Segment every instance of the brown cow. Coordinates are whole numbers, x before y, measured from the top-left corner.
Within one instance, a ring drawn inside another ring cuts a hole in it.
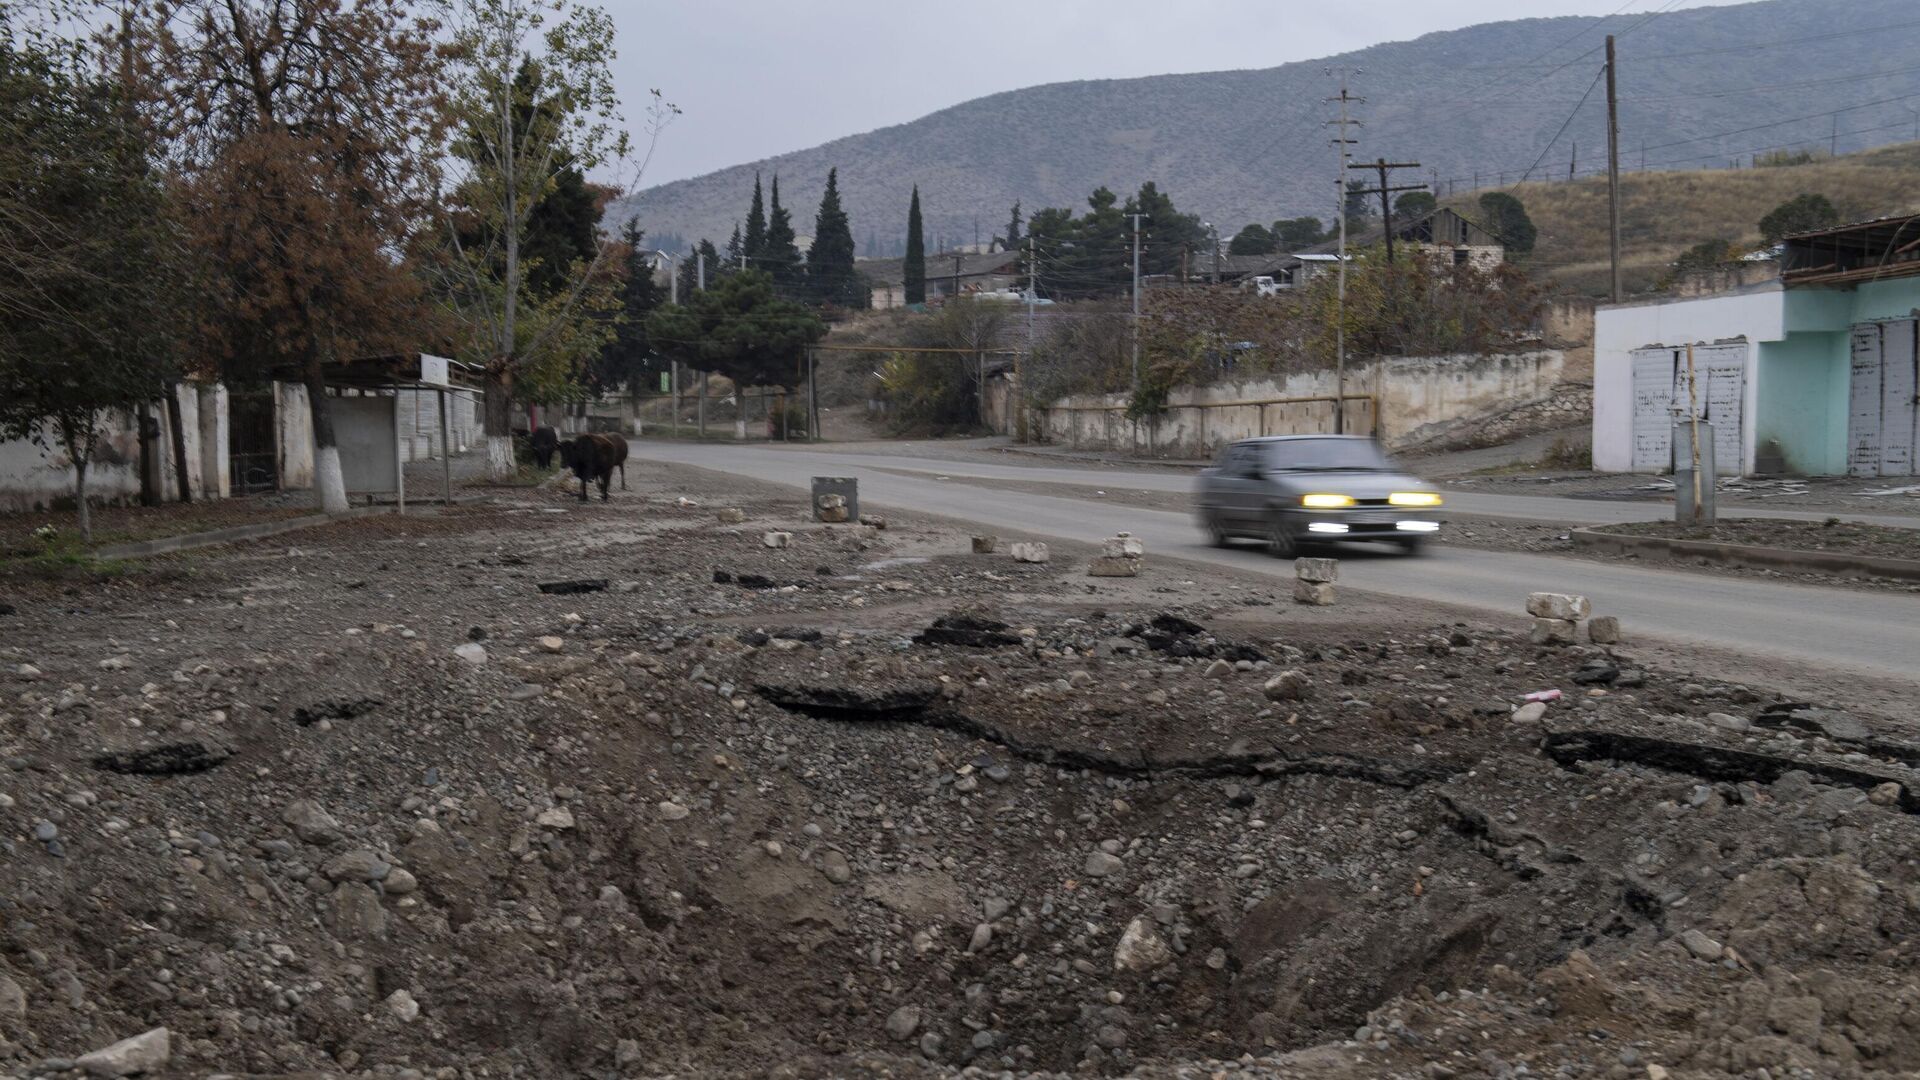
[[[580,482],[580,500],[588,501],[588,486],[590,482],[598,484],[603,501],[609,501],[609,488],[613,470],[619,468],[622,491],[627,490],[623,465],[628,455],[628,446],[624,438],[600,434],[585,434],[560,443],[558,448],[563,466],[573,472]]]

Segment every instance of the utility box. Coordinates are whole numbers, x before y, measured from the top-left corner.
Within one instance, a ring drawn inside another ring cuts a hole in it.
[[[816,520],[824,521],[835,520],[858,524],[860,517],[857,494],[857,479],[850,477],[817,477],[812,477],[811,486],[813,514]],[[840,496],[844,501],[844,518],[839,513],[823,514],[823,496]]]
[[[1672,444],[1674,448],[1676,503],[1676,522],[1683,525],[1693,524],[1710,525],[1715,524],[1715,464],[1713,426],[1707,422],[1682,421],[1675,424]],[[1696,475],[1694,471],[1694,432],[1698,431],[1698,506],[1696,515]]]

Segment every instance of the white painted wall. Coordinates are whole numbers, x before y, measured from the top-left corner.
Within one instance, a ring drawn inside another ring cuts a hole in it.
[[[1169,395],[1168,408],[1150,423],[1131,424],[1115,406],[1125,406],[1128,394],[1080,395],[1062,399],[1033,415],[1037,435],[1055,444],[1184,457],[1206,457],[1226,442],[1255,436],[1328,432],[1334,429],[1332,402],[1278,404],[1265,406],[1221,404],[1268,399],[1332,396],[1338,382],[1331,370],[1174,389]],[[1523,353],[1389,358],[1349,365],[1345,390],[1348,395],[1376,394],[1380,409],[1379,436],[1390,447],[1427,440],[1455,426],[1550,397],[1563,378],[1566,356],[1556,349]],[[1373,420],[1365,401],[1349,401],[1344,412],[1349,433],[1372,431]]]
[[[1733,292],[1698,298],[1664,298],[1627,304],[1601,306],[1595,310],[1593,452],[1596,471],[1632,472],[1632,351],[1649,346],[1684,347],[1745,337],[1750,346],[1743,400],[1744,430],[1741,472],[1752,471],[1758,395],[1758,379],[1750,347],[1756,342],[1781,340],[1785,334],[1785,294],[1776,282]]]
[[[24,512],[70,504],[76,473],[69,458],[49,431],[45,448],[31,440],[0,441],[0,512]],[[89,501],[98,506],[137,502],[140,494],[138,427],[135,413],[115,411],[103,415],[98,423],[103,434],[88,472]],[[182,383],[173,388],[180,404],[189,485],[196,497],[204,497],[200,396],[194,384]],[[168,414],[163,400],[156,400],[150,409],[160,424],[160,436],[155,447],[159,468],[161,498],[166,501],[176,500],[179,493]]]

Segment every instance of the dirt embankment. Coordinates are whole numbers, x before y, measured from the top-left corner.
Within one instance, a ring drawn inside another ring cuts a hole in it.
[[[1920,988],[1912,974],[1920,911],[1912,733],[1881,719],[1647,665],[1629,650],[1535,649],[1507,628],[1291,607],[1260,584],[1153,560],[1139,579],[1087,579],[1073,550],[1040,567],[967,553],[964,535],[907,519],[881,529],[805,526],[796,500],[635,462],[635,492],[583,507],[550,489],[432,519],[373,519],[173,561],[169,574],[17,589],[0,630],[0,1074],[60,1074],[76,1055],[161,1025],[170,1032],[169,1076],[936,1076],[958,1071],[1159,1076],[1591,1076],[1850,1075],[1920,1069]],[[605,578],[605,591],[543,595],[540,582]],[[1565,696],[1518,712],[1527,693],[1551,687]],[[796,533],[784,550],[761,542],[774,527]],[[719,523],[720,505],[744,506],[745,523]]]

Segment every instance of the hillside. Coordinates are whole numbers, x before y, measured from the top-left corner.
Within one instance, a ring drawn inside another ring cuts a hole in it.
[[[1920,47],[1920,12],[1910,0],[1767,0],[1761,3],[1691,9],[1650,17],[1525,19],[1481,25],[1268,69],[1051,84],[978,98],[914,121],[643,191],[631,206],[651,232],[724,240],[745,208],[755,172],[778,173],[801,232],[807,231],[827,170],[836,165],[857,242],[889,246],[903,233],[908,189],[920,185],[930,236],[969,240],[1000,228],[1009,206],[1077,206],[1097,184],[1129,191],[1150,178],[1172,193],[1179,206],[1234,230],[1245,222],[1332,212],[1333,162],[1325,128],[1330,65],[1358,67],[1353,90],[1367,100],[1355,155],[1421,161],[1418,179],[1440,178],[1443,191],[1512,182],[1538,160],[1543,173],[1565,177],[1576,143],[1580,173],[1603,163],[1604,111],[1595,83],[1605,33],[1619,36],[1622,147],[1628,164],[1667,168],[1717,164],[1784,143],[1826,146],[1837,109],[1842,152],[1911,137],[1915,118],[1900,98],[1920,97],[1920,66],[1907,62]],[[779,107],[805,108],[803,95]]]
[[[1706,240],[1722,237],[1750,247],[1760,244],[1757,220],[1783,202],[1801,193],[1819,193],[1831,200],[1845,221],[1920,211],[1920,143],[1907,143],[1832,159],[1781,167],[1622,174],[1622,239],[1624,284],[1629,291],[1642,291],[1658,282],[1682,250]],[[1525,184],[1514,189],[1540,231],[1535,251],[1526,264],[1531,271],[1570,291],[1604,295],[1608,279],[1607,190],[1603,176],[1567,183]],[[1464,194],[1444,201],[1473,216],[1472,199]]]

